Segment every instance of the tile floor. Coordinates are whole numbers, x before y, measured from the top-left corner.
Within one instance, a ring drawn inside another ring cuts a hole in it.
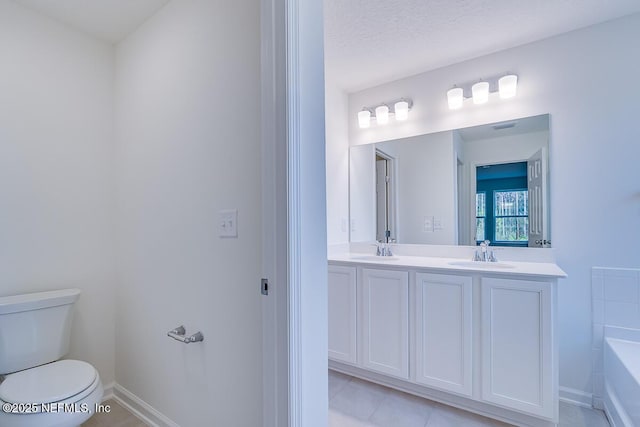
[[[329,370],[329,427],[499,427],[505,427],[510,425],[457,409],[335,372]],[[560,427],[610,427],[602,411],[561,404],[560,413]]]
[[[509,425],[437,403],[335,372],[329,370],[329,427],[505,427]],[[609,427],[609,424],[601,411],[560,403],[560,427]],[[103,403],[111,405],[111,413],[96,414],[81,427],[147,427],[145,424],[112,399]]]
[[[113,400],[108,400],[102,403],[110,406],[112,412],[106,413],[100,413],[95,415],[82,425],[82,427],[146,427],[148,426],[123,407]]]

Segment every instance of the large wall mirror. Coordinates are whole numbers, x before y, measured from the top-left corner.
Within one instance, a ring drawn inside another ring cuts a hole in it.
[[[549,115],[542,115],[503,122],[352,147],[350,151],[350,202],[351,242],[361,242],[379,240],[390,240],[405,244],[419,244],[474,245],[487,239],[497,246],[550,247],[549,200]]]

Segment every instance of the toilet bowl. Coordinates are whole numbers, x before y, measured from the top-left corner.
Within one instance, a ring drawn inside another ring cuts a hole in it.
[[[66,290],[5,297],[0,297],[0,374],[4,375],[0,384],[0,427],[78,427],[96,412],[103,397],[103,387],[97,370],[87,362],[76,360],[60,360],[68,350],[73,305],[80,295],[79,289]]]
[[[0,385],[0,426],[13,427],[73,427],[78,426],[88,419],[96,412],[103,396],[103,388],[97,371],[88,363],[75,360],[62,360],[8,375]]]

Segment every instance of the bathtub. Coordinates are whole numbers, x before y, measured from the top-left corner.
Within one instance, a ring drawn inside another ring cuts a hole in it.
[[[628,330],[627,334],[613,333],[611,337],[605,334],[604,351],[604,401],[605,411],[610,422],[613,427],[633,427],[640,426],[640,331]]]

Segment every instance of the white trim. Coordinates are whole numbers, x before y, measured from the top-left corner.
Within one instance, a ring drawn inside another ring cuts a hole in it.
[[[298,0],[289,0],[287,4],[286,14],[287,42],[287,61],[286,65],[287,87],[287,140],[288,234],[288,246],[287,250],[288,266],[289,364],[289,426],[293,427],[302,426],[302,366],[301,305],[301,209],[300,186],[300,108],[299,89],[300,85],[299,76],[300,69],[299,60],[299,54]]]
[[[114,400],[150,427],[180,427],[180,426],[150,405],[128,390],[116,383],[113,387],[113,396]]]
[[[575,389],[560,386],[559,391],[559,400],[562,402],[582,407],[589,408],[593,408],[593,397],[592,393],[588,393]]]
[[[287,250],[276,255],[287,258],[288,321],[289,391],[289,427],[325,427],[328,421],[327,364],[327,281],[325,141],[324,114],[323,36],[322,3],[315,0],[286,0],[286,85],[283,90],[286,95],[286,172],[287,204],[286,215],[288,222],[286,229]]]
[[[262,298],[263,346],[263,427],[277,427],[287,425],[289,414],[288,408],[289,396],[288,372],[287,273],[287,201],[286,92],[285,59],[286,53],[285,0],[261,0],[261,91],[262,199],[262,277],[269,280],[269,295]]]
[[[604,399],[601,397],[593,397],[593,401],[592,406],[595,410],[596,409],[604,411],[605,409],[604,403]]]
[[[113,381],[105,385],[103,385],[103,395],[102,402],[109,400],[114,398],[114,393],[115,381]]]

